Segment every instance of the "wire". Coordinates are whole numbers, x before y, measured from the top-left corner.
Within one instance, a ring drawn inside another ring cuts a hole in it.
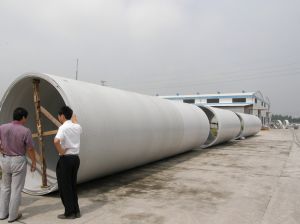
[[[189,77],[184,77],[178,80],[178,77],[170,79],[166,79],[156,80],[151,82],[143,80],[141,81],[135,79],[134,86],[139,85],[143,86],[145,88],[156,89],[161,86],[167,85],[167,89],[171,88],[184,87],[200,86],[222,82],[223,83],[228,82],[232,82],[248,80],[260,79],[267,78],[276,78],[284,76],[294,76],[298,74],[300,75],[300,68],[286,68],[286,69],[282,66],[276,68],[278,69],[273,69],[266,71],[264,71],[262,75],[261,72],[250,73],[246,74],[244,72],[242,78],[240,74],[236,75],[226,75],[228,76],[214,75],[216,76],[210,75]],[[127,87],[133,87],[132,83],[125,83],[120,80],[119,84],[114,82],[110,82],[115,86]],[[252,69],[253,71],[258,69]]]

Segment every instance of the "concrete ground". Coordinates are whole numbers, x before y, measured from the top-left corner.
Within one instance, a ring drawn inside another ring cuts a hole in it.
[[[79,185],[79,195],[82,218],[73,220],[57,220],[57,214],[63,213],[63,207],[57,193],[46,196],[32,196],[24,194],[21,210],[23,217],[19,222],[31,224],[76,223],[133,224],[218,224],[300,224],[300,130],[287,130],[276,130],[262,131],[256,136],[245,140],[237,141],[203,150],[199,149],[180,155],[102,179]]]

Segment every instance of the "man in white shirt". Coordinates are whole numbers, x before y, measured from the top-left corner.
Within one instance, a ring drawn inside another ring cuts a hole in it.
[[[81,216],[78,203],[78,199],[76,186],[77,182],[77,175],[80,163],[79,155],[80,147],[80,136],[82,132],[82,128],[78,123],[75,114],[73,117],[73,112],[71,108],[66,105],[59,110],[58,115],[58,119],[62,124],[59,128],[54,140],[54,144],[59,155],[60,156],[57,164],[56,171],[58,186],[62,202],[65,208],[64,214],[58,215],[58,218],[63,219],[69,219],[80,218]]]

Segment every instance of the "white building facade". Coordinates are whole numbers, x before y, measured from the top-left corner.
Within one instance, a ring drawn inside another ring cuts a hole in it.
[[[270,101],[268,97],[264,97],[260,91],[254,92],[230,93],[204,94],[188,95],[161,96],[158,97],[162,98],[180,102],[194,104],[198,106],[202,105],[215,107],[223,109],[227,109],[235,112],[239,112],[248,114],[252,114],[259,117],[261,119],[263,126],[269,126],[270,122],[271,122]]]

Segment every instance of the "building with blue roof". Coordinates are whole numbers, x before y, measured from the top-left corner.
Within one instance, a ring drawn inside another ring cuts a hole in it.
[[[158,96],[161,98],[168,99],[174,101],[186,103],[194,104],[198,106],[202,105],[215,107],[223,109],[228,109],[235,112],[239,112],[243,113],[252,114],[259,117],[261,119],[263,126],[269,126],[270,122],[271,122],[270,101],[268,97],[264,97],[260,91],[254,92],[229,93],[206,94],[186,95],[179,95],[181,94],[166,96]]]

